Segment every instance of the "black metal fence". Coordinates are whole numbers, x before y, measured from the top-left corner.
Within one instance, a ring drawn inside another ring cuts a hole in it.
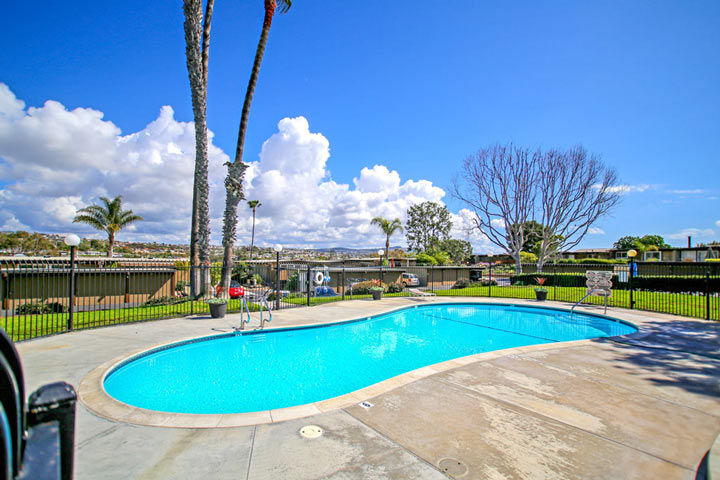
[[[539,273],[535,265],[523,265],[522,273],[516,273],[514,265],[379,267],[291,261],[257,263],[250,267],[240,264],[233,267],[231,284],[226,288],[218,288],[223,273],[220,266],[190,267],[181,262],[87,264],[80,261],[72,266],[68,260],[39,260],[35,259],[0,263],[0,326],[16,341],[72,330],[124,323],[190,315],[205,315],[210,311],[205,299],[219,297],[228,298],[228,313],[236,313],[245,309],[257,313],[268,305],[272,310],[310,306],[344,300],[370,298],[373,287],[382,286],[385,296],[428,295],[535,299],[537,289],[544,289],[548,300],[572,303],[580,301],[586,294],[586,271],[599,270],[612,272],[612,294],[608,301],[609,306],[720,320],[720,263],[703,263],[549,264]],[[586,298],[585,303],[603,304],[604,298],[593,296]]]

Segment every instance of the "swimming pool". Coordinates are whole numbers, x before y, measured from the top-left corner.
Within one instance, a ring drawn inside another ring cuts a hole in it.
[[[240,413],[276,409],[310,403],[339,396],[421,367],[468,355],[520,346],[629,334],[638,330],[629,324],[598,316],[575,313],[571,318],[569,312],[556,309],[493,304],[455,304],[414,306],[374,317],[331,325],[248,332],[207,337],[155,349],[126,360],[111,370],[105,377],[104,388],[110,396],[132,406],[163,412],[211,414]]]

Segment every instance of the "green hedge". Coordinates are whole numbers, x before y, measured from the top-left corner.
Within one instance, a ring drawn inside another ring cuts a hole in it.
[[[633,290],[681,293],[692,292],[705,293],[706,287],[710,293],[720,292],[720,277],[710,277],[706,282],[705,276],[650,276],[645,275],[633,277],[632,282]],[[538,285],[536,278],[546,278],[544,287],[586,287],[586,276],[581,273],[544,274],[528,273],[526,274],[518,274],[510,276],[510,283],[517,286]],[[629,282],[619,282],[617,275],[612,276],[612,289],[629,290]]]

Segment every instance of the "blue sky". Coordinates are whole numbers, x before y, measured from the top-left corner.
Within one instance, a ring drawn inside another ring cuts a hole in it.
[[[510,142],[529,147],[568,147],[579,143],[617,169],[622,183],[632,187],[612,216],[596,224],[604,233],[587,236],[580,247],[607,247],[621,235],[663,234],[671,244],[684,245],[689,232],[696,241],[720,240],[720,186],[717,153],[720,149],[720,3],[715,1],[551,2],[464,2],[413,1],[317,2],[297,0],[288,14],[276,16],[251,111],[245,161],[257,162],[264,142],[277,133],[282,118],[305,117],[311,134],[321,134],[329,144],[329,156],[315,184],[331,181],[357,191],[362,168],[381,165],[397,173],[401,182],[426,180],[448,193],[442,199],[455,214],[463,207],[449,196],[451,180],[464,157],[493,142]],[[0,80],[26,107],[41,107],[49,99],[72,111],[77,108],[98,110],[121,131],[117,136],[144,133],[166,104],[174,110],[173,122],[190,122],[192,117],[184,51],[181,2],[28,2],[11,2],[1,20]],[[229,155],[234,152],[239,115],[262,20],[262,1],[217,2],[212,29],[208,113],[214,145]],[[1,220],[5,226],[22,225],[43,231],[69,231],[80,227],[62,224],[69,210],[50,221],[20,210],[31,172],[23,170],[22,146],[0,137],[0,162],[5,164],[2,186],[18,200],[3,207],[15,215]],[[281,233],[294,227],[281,219],[269,198],[263,239],[301,245],[339,244],[358,245],[357,234],[381,240],[367,229],[348,226],[354,216],[338,220],[330,208],[317,225],[345,225],[326,238]],[[47,194],[68,196],[63,208],[74,208],[100,194],[114,194],[124,186],[116,179],[99,190],[93,176],[74,198],[67,191]],[[158,220],[129,233],[138,237],[163,239],[163,227]],[[182,241],[186,228],[181,218],[175,219],[169,241]],[[137,212],[153,200],[123,192]],[[399,211],[402,203],[383,207],[383,212]],[[57,139],[41,137],[34,142],[49,144]],[[225,193],[219,189],[213,193],[221,204]],[[57,165],[75,161],[58,155]],[[312,154],[324,156],[321,144]],[[161,195],[156,202],[171,203]]]

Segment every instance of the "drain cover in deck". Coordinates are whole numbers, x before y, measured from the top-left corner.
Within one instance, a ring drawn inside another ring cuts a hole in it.
[[[441,459],[438,463],[439,468],[444,472],[451,476],[456,477],[462,476],[468,473],[468,467],[462,462],[456,459],[452,458],[444,458],[446,459]]]
[[[319,426],[313,425],[308,425],[301,428],[299,433],[306,438],[312,439],[320,437],[324,431]]]

